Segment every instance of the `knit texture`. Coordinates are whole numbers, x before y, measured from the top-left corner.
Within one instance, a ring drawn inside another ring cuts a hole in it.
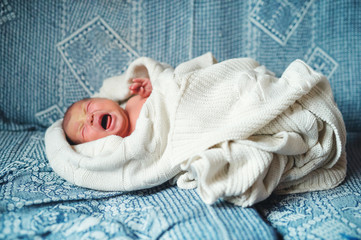
[[[153,86],[153,92],[144,105],[140,114],[135,131],[131,136],[124,138],[113,136],[72,147],[66,142],[60,125],[61,121],[56,122],[46,133],[47,154],[51,165],[57,173],[69,181],[81,186],[102,190],[133,190],[152,187],[175,177],[178,186],[187,188],[197,186],[199,194],[206,203],[212,204],[219,198],[224,198],[238,205],[249,206],[267,198],[274,190],[284,193],[305,191],[330,188],[337,185],[344,179],[346,169],[344,149],[345,141],[345,131],[342,117],[334,103],[331,90],[327,79],[299,60],[292,63],[285,71],[281,78],[277,78],[263,66],[251,59],[232,59],[217,64],[212,54],[208,53],[178,66],[174,71],[169,65],[159,63],[149,58],[141,58],[132,63],[126,73],[118,78],[118,85],[125,87],[130,84],[131,77],[149,77]],[[118,89],[113,78],[106,81],[97,96],[104,96]],[[128,93],[122,93],[118,99],[126,98]]]

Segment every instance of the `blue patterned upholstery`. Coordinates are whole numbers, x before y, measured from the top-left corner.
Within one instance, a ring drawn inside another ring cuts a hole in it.
[[[281,235],[286,239],[361,239],[361,173],[360,133],[361,129],[361,4],[354,0],[338,0],[332,1],[300,0],[192,1],[130,1],[73,1],[69,0],[53,1],[0,0],[0,223],[0,238],[25,238],[74,239],[79,237],[102,239],[120,237],[128,238],[203,239],[274,239]],[[295,58],[300,58],[329,78],[337,103],[343,114],[349,134],[347,149],[349,165],[348,177],[342,185],[333,190],[284,196],[274,196],[253,208],[242,209],[221,201],[211,207],[203,204],[195,191],[185,191],[166,184],[152,189],[130,193],[94,191],[73,186],[57,176],[51,169],[45,156],[43,139],[45,128],[61,117],[70,103],[95,93],[105,78],[122,73],[131,61],[140,56],[146,56],[175,65],[209,51],[220,61],[236,57],[252,57],[279,75]]]
[[[67,182],[55,174],[48,164],[44,151],[44,133],[40,131],[3,131],[0,137],[2,145],[2,160],[0,164],[0,196],[0,239],[46,237],[50,239],[90,239],[112,239],[118,237],[148,239],[230,239],[235,236],[244,237],[248,239],[256,239],[260,236],[265,239],[276,239],[276,234],[272,227],[265,223],[255,209],[246,209],[223,202],[219,202],[214,206],[209,206],[203,203],[195,191],[181,190],[174,186],[164,185],[151,189],[129,193],[121,192],[102,192],[77,187]]]
[[[294,194],[283,196],[273,196],[257,206],[260,211],[277,230],[283,235],[284,239],[361,239],[361,190],[361,151],[360,147],[361,137],[360,133],[349,133],[347,146],[348,160],[348,173],[345,182],[337,188],[325,191],[312,192],[300,194]]]

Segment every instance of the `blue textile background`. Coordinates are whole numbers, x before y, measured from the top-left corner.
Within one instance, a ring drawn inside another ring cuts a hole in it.
[[[130,193],[116,192],[100,192],[76,187],[59,178],[51,169],[45,156],[43,139],[45,128],[61,117],[70,104],[97,91],[105,78],[122,73],[133,60],[140,56],[147,56],[174,66],[209,51],[213,53],[218,61],[238,57],[252,57],[280,76],[293,59],[299,58],[328,77],[349,132],[361,132],[361,3],[357,0],[277,0],[215,1],[197,0],[167,1],[127,0],[122,1],[22,0],[0,0],[0,238],[30,238],[39,237],[53,239],[95,238],[100,239],[121,237],[126,238],[159,239],[276,239],[278,231],[285,239],[321,238],[326,239],[361,239],[361,187],[359,133],[351,134],[348,144],[348,158],[350,170],[345,183],[333,190],[285,196],[274,196],[253,208],[240,208],[221,201],[211,207],[203,204],[195,191],[184,191],[166,184],[152,189]],[[275,229],[266,223],[259,213],[263,215]]]
[[[1,32],[0,46],[1,64],[0,78],[1,82],[0,129],[9,130],[24,128],[18,125],[24,123],[36,126],[48,126],[55,120],[61,117],[67,106],[76,100],[88,96],[98,89],[103,79],[123,72],[131,61],[140,56],[148,56],[175,66],[180,63],[209,51],[213,52],[219,61],[236,57],[253,57],[280,76],[288,64],[298,57],[329,78],[349,131],[361,131],[361,84],[357,83],[361,76],[360,70],[361,48],[360,17],[361,5],[352,0],[320,1],[309,0],[299,1],[279,0],[215,1],[116,1],[109,3],[102,1],[48,1],[2,0],[0,28]]]

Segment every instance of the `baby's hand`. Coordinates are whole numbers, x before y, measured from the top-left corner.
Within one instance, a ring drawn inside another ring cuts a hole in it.
[[[132,94],[137,94],[144,98],[145,98],[149,97],[152,91],[152,87],[150,79],[146,78],[135,78],[129,88]]]

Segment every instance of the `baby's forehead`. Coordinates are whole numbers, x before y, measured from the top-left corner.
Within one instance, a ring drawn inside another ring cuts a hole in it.
[[[86,100],[80,100],[76,102],[71,105],[65,115],[73,115],[78,113],[80,112],[75,110],[82,105]]]
[[[65,126],[67,126],[69,124],[71,116],[73,116],[79,114],[80,112],[76,110],[79,106],[84,103],[87,99],[83,99],[73,103],[67,110],[64,115],[63,124]]]
[[[91,98],[85,98],[83,99],[82,99],[78,101],[73,103],[69,108],[69,110],[71,110],[75,108],[80,106],[86,102],[92,99],[92,101],[96,101],[98,99],[94,98],[95,99]]]

